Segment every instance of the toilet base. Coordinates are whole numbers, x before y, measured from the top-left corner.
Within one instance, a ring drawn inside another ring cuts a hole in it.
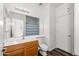
[[[44,56],[47,56],[47,52],[45,51],[40,51],[40,54]]]

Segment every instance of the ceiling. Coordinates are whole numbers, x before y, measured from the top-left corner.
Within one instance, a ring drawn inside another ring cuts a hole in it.
[[[53,3],[55,7],[57,7],[65,3]]]

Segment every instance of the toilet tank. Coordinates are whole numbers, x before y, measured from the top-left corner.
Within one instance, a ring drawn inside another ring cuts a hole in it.
[[[47,37],[44,35],[42,35],[35,38],[38,39],[39,45],[42,44],[46,44],[47,46]]]

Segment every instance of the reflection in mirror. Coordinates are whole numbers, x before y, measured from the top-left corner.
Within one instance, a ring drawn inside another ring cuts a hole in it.
[[[26,17],[25,15],[20,14],[13,12],[6,12],[5,25],[5,36],[7,39],[10,38],[14,38],[23,37],[23,30],[24,24],[23,26],[24,20]]]
[[[26,17],[25,25],[24,29],[25,27],[24,32],[24,36],[30,36],[35,35],[39,35],[39,19],[35,17],[27,16]]]
[[[15,12],[9,11],[10,12],[6,11],[5,14],[6,15],[5,18],[6,16],[5,21],[5,25],[4,23],[5,27],[5,37],[6,39],[11,38],[17,38],[27,36],[39,35],[39,19],[36,17],[29,16],[21,14]]]

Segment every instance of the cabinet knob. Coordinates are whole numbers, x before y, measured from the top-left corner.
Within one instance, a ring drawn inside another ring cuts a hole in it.
[[[3,48],[2,51],[2,52],[6,51],[7,48]]]

